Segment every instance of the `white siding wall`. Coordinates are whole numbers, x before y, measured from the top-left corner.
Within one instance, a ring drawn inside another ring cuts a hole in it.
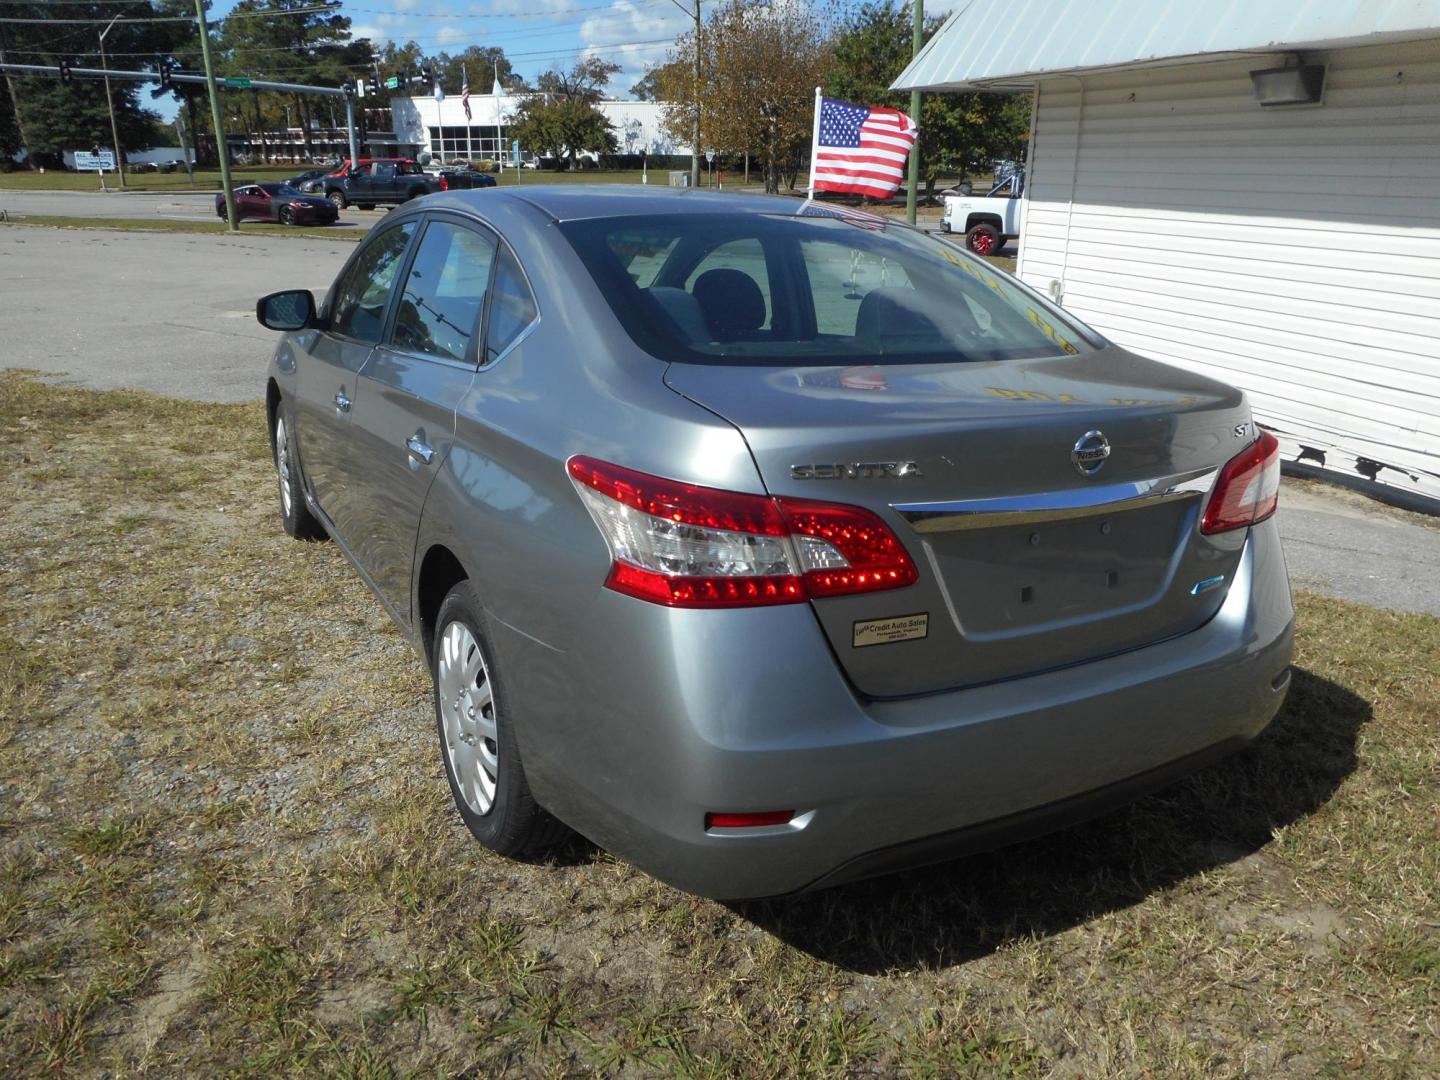
[[[1306,446],[1326,451],[1328,467],[1354,475],[1357,456],[1387,464],[1379,480],[1440,499],[1440,41],[1424,43],[1313,54],[1329,65],[1323,105],[1262,108],[1253,100],[1249,69],[1279,65],[1273,57],[1083,77],[1046,80],[1040,87],[1019,273],[1031,286],[1060,295],[1062,304],[1117,342],[1137,352],[1231,382],[1248,391],[1259,421],[1275,429],[1288,458]]]

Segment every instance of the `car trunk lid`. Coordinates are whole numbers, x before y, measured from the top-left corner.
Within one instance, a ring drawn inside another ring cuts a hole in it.
[[[1110,348],[1086,355],[991,363],[836,368],[670,365],[667,385],[736,425],[744,436],[771,494],[860,505],[880,515],[906,546],[920,571],[920,581],[906,588],[812,601],[812,606],[841,665],[858,691],[877,698],[928,692],[1012,678],[1125,651],[1193,630],[1215,614],[1238,562],[1245,532],[1201,535],[1197,522],[1216,470],[1253,438],[1248,408],[1238,390]]]

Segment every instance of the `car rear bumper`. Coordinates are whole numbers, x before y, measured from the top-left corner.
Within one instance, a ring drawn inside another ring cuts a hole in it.
[[[532,786],[541,802],[589,838],[673,885],[703,895],[733,899],[775,895],[834,884],[1004,843],[1092,816],[1242,746],[1268,726],[1284,699],[1293,644],[1293,608],[1274,520],[1253,528],[1228,596],[1214,619],[1190,634],[1108,658],[986,686],[899,700],[863,700],[846,685],[806,606],[733,612],[671,611],[607,593],[598,610],[596,646],[560,656],[576,696],[564,714],[522,716],[517,727]],[[502,649],[512,679],[557,678],[531,638],[504,633]],[[705,813],[795,810],[804,824],[706,832]],[[638,662],[646,664],[647,678],[627,678]]]

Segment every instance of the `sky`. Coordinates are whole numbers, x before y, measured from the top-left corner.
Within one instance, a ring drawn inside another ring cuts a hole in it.
[[[488,0],[484,2],[426,0],[347,0],[340,11],[351,18],[353,37],[368,37],[379,46],[388,40],[417,42],[427,53],[458,52],[471,45],[502,47],[517,72],[529,82],[547,69],[570,66],[584,55],[595,54],[623,66],[607,87],[610,97],[631,97],[630,88],[651,67],[665,62],[677,38],[693,26],[693,0]],[[925,12],[939,14],[952,9],[958,0],[928,0]],[[489,91],[493,78],[472,72],[472,92]],[[234,6],[234,0],[217,0],[211,10],[211,19],[220,18]],[[703,0],[703,16],[720,0]],[[840,0],[841,9],[859,5],[860,0]],[[176,107],[167,100],[162,111],[169,117]],[[460,87],[444,87],[446,94],[458,94]]]

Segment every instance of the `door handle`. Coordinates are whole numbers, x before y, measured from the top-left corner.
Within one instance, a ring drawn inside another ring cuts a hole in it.
[[[342,389],[335,394],[334,402],[338,412],[347,413],[351,410],[352,403],[351,399],[347,396]]]
[[[432,448],[421,440],[417,434],[409,437],[406,441],[406,446],[410,455],[419,459],[425,464],[429,464],[435,455]]]

